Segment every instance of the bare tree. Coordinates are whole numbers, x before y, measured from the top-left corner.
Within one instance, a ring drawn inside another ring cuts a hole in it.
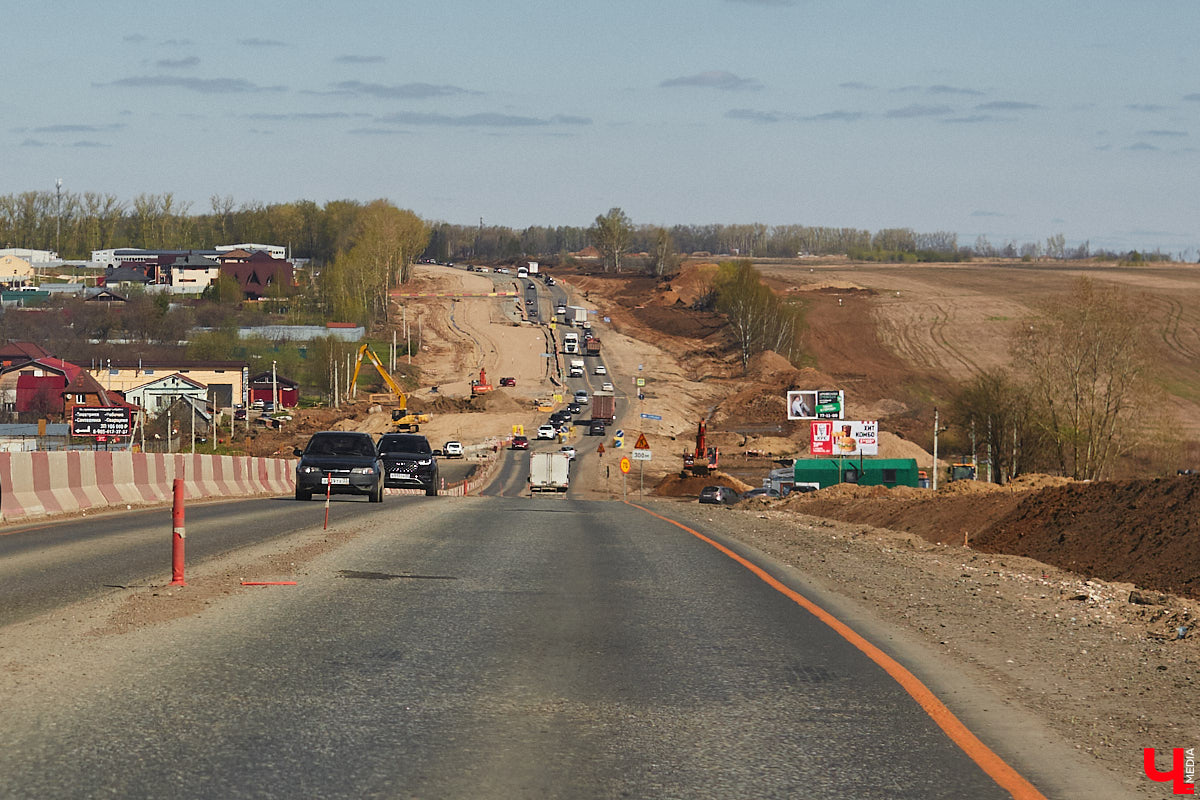
[[[1099,286],[1087,278],[1078,279],[1068,296],[1053,299],[1042,307],[1040,317],[1026,325],[1015,346],[1016,359],[1027,369],[1032,398],[1045,414],[1042,423],[1063,474],[1082,479],[1100,479],[1116,457],[1133,448],[1140,423],[1153,409],[1151,367],[1158,360],[1147,317],[1133,300],[1113,286]]]
[[[623,210],[616,206],[605,214],[597,217],[593,225],[588,231],[588,238],[604,256],[606,272],[610,267],[615,271],[619,271],[621,266],[621,256],[628,250],[632,235],[632,223]]]

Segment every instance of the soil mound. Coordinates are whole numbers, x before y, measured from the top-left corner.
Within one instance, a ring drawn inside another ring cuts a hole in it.
[[[718,471],[706,476],[699,476],[676,474],[667,476],[654,487],[653,493],[659,496],[682,497],[696,497],[705,486],[723,486],[731,488],[740,493],[748,492],[752,487],[732,476]]]
[[[475,396],[469,401],[468,410],[473,411],[504,412],[519,412],[528,410],[527,406],[523,405],[501,390],[493,390],[482,395]]]
[[[975,546],[986,551],[1021,555],[1104,580],[1130,582],[1141,586],[1200,599],[1200,477],[1068,484],[1025,494],[1022,503],[975,539]]]

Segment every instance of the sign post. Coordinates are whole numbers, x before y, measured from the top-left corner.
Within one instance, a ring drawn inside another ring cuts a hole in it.
[[[622,473],[622,493],[623,501],[627,501],[627,496],[626,477],[631,468],[631,462],[629,458],[623,456],[620,460],[620,469]]]

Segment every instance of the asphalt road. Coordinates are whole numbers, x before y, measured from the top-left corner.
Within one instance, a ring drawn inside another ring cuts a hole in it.
[[[956,798],[1008,797],[879,666],[793,601],[711,545],[643,511],[615,502],[497,497],[448,501],[413,497],[370,506],[342,524],[361,528],[360,536],[310,565],[299,586],[235,593],[199,615],[125,635],[101,672],[86,670],[54,696],[20,697],[0,707],[0,797],[389,798]],[[265,501],[212,524],[249,529],[308,504]]]

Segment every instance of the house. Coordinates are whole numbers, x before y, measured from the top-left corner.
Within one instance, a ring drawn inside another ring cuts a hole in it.
[[[69,422],[73,416],[74,406],[99,407],[124,407],[135,413],[138,408],[124,400],[119,392],[104,388],[88,371],[80,369],[61,392],[63,415]]]
[[[220,263],[216,260],[198,254],[190,253],[185,256],[178,257],[169,267],[171,292],[178,294],[198,294],[202,292],[216,280],[220,272]]]
[[[25,259],[12,254],[2,254],[0,258],[0,283],[11,286],[24,284],[33,279],[34,271],[31,263]]]
[[[124,296],[108,289],[99,289],[101,290],[90,291],[85,298],[85,302],[110,303],[126,303],[128,298]]]
[[[155,281],[148,275],[146,270],[139,266],[130,266],[122,265],[120,266],[106,269],[103,277],[98,279],[98,284],[110,289],[117,288],[126,288],[132,286],[145,286]]]
[[[271,371],[264,371],[250,378],[250,403],[260,400],[267,402],[277,402],[280,407],[295,408],[298,404],[298,383],[277,373],[273,377]],[[277,390],[278,400],[275,400]]]
[[[256,252],[248,255],[245,259],[232,263],[223,261],[220,271],[236,280],[245,296],[250,299],[261,299],[268,291],[270,287],[275,286],[282,290],[289,290],[295,286],[294,270],[291,262],[274,258],[265,252]]]
[[[124,392],[125,400],[141,408],[151,415],[157,415],[181,398],[190,398],[200,405],[207,403],[208,386],[188,376],[178,373],[171,373]]]
[[[133,361],[120,361],[114,360],[92,365],[88,371],[108,389],[124,393],[143,385],[162,376],[177,373],[207,387],[207,401],[219,408],[224,408],[248,402],[248,364],[243,361],[188,361],[184,360],[156,361],[142,359]]]
[[[78,366],[49,355],[28,359],[19,357],[17,349],[10,343],[10,354],[14,356],[8,366],[0,367],[0,410],[7,412],[28,412],[46,414],[63,414],[62,391],[81,370]]]
[[[0,369],[5,369],[34,361],[38,359],[52,357],[50,353],[35,343],[18,341],[10,341],[0,346]]]

